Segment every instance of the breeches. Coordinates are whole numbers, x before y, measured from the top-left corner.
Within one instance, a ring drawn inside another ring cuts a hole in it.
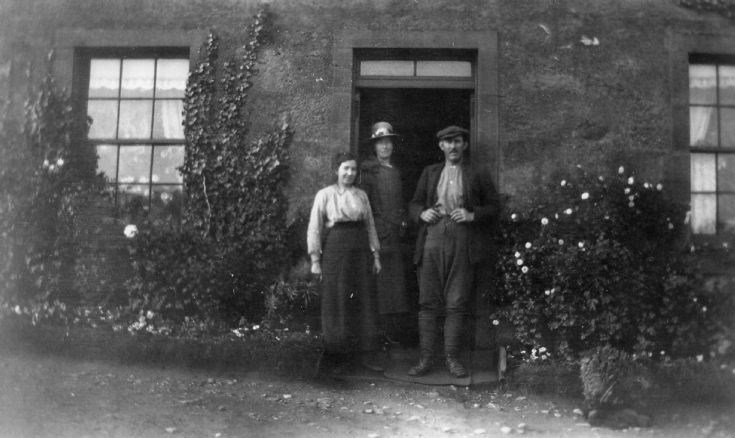
[[[473,273],[469,258],[469,231],[466,225],[456,223],[448,217],[444,217],[438,223],[428,226],[421,263],[418,269],[419,291],[419,303],[421,311],[430,314],[437,315],[443,312],[464,315],[468,313],[468,304],[472,289]]]

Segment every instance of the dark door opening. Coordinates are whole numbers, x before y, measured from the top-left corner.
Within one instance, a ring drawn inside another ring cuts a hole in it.
[[[457,125],[470,129],[472,90],[442,89],[425,89],[421,88],[407,89],[364,88],[359,90],[358,137],[361,141],[369,137],[372,124],[378,121],[386,121],[392,124],[394,128],[403,138],[394,145],[394,162],[401,171],[402,176],[405,202],[410,201],[423,168],[428,165],[440,162],[444,159],[435,136],[436,132],[449,125]],[[375,154],[370,145],[360,141],[358,148],[359,157],[363,160]]]
[[[438,131],[449,125],[458,125],[471,130],[471,114],[472,90],[460,89],[437,89],[415,88],[406,89],[386,88],[364,88],[358,90],[359,98],[356,116],[358,131],[358,155],[362,161],[374,155],[372,145],[363,141],[370,137],[372,123],[379,121],[386,121],[392,124],[395,131],[402,136],[394,145],[394,163],[401,172],[405,206],[412,198],[423,168],[431,164],[442,162],[444,158],[435,136]],[[407,291],[415,309],[418,310],[418,287],[415,270],[411,260],[415,244],[417,229],[416,225],[411,225],[402,241],[402,250],[405,262]],[[415,342],[418,338],[417,327],[405,334]]]

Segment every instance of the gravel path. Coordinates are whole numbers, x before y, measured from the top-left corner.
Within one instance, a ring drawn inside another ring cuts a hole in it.
[[[297,380],[256,373],[208,373],[204,371],[145,366],[133,366],[0,351],[0,437],[373,437],[487,437],[515,435],[587,437],[656,437],[735,436],[735,406],[660,406],[652,428],[617,431],[591,427],[574,412],[577,401],[516,393],[494,388],[474,389],[420,386],[393,382],[378,376],[355,378],[339,382]]]

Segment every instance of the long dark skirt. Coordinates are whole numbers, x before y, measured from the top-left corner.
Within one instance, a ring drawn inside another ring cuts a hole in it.
[[[328,231],[322,252],[321,319],[324,346],[327,351],[338,353],[348,352],[352,350],[369,351],[377,349],[377,308],[372,270],[372,255],[370,251],[367,232],[363,222],[350,222],[338,223]]]

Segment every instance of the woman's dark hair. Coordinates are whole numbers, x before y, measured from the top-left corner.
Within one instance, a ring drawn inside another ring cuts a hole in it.
[[[353,153],[347,152],[341,152],[336,154],[333,158],[332,163],[332,170],[337,171],[342,163],[348,161],[355,161],[357,165],[357,159]]]

